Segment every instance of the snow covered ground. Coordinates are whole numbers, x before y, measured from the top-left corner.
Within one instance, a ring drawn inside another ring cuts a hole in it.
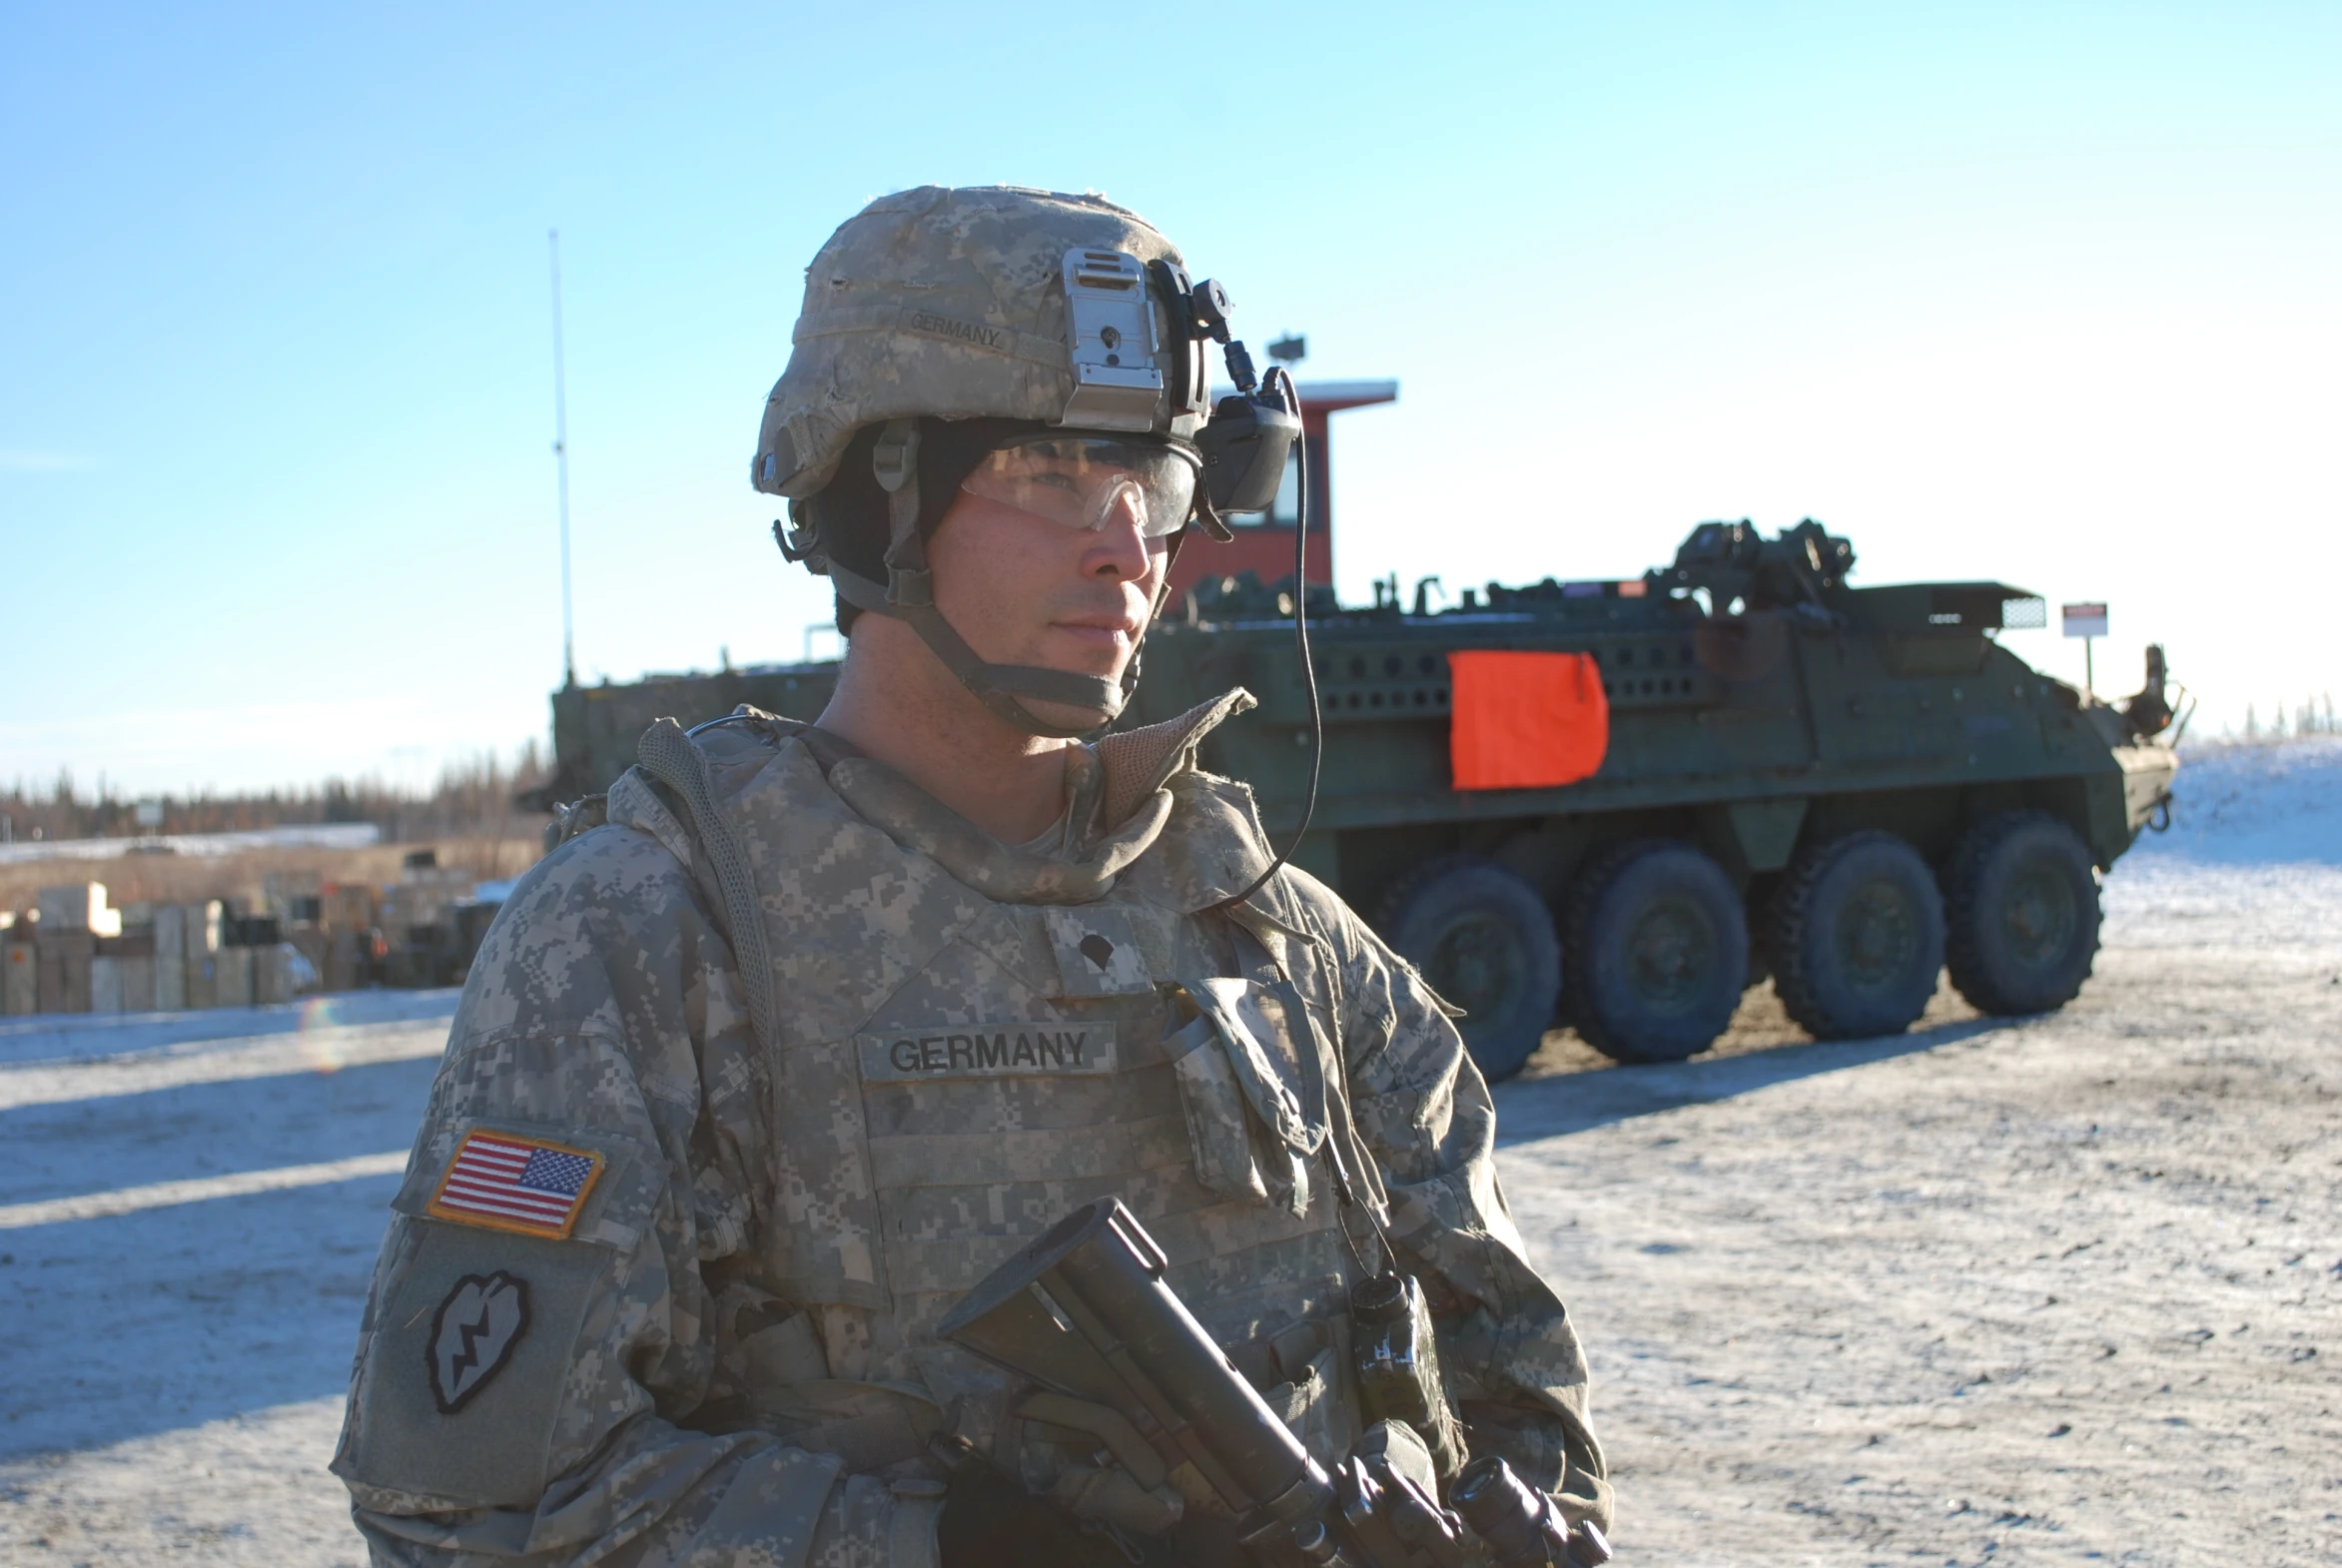
[[[372,993],[296,1005],[120,1020],[17,1020],[0,1028],[0,1561],[59,1564],[119,1560],[306,1565],[362,1562],[341,1489],[326,1473],[362,1301],[386,1214],[454,1006],[454,993]]]
[[[105,861],[122,856],[128,843],[144,852],[218,858],[271,849],[366,849],[381,842],[382,828],[374,823],[298,824],[270,829],[193,834],[145,836],[135,840],[108,838],[14,841],[0,844],[0,866],[60,860]]]
[[[2192,755],[2172,832],[2143,842],[2107,882],[2106,953],[2080,1002],[2050,1019],[1981,1021],[1949,994],[1911,1037],[1827,1046],[1797,1042],[1760,993],[1721,1052],[1679,1067],[1600,1071],[1557,1041],[1542,1072],[1500,1091],[1506,1180],[1525,1232],[1572,1302],[1595,1361],[1598,1412],[1622,1491],[1622,1562],[1679,1565],[1942,1563],[2293,1564],[2342,1554],[2342,741]],[[454,999],[441,992],[147,1020],[12,1021],[0,1034],[0,1563],[172,1562],[308,1567],[362,1561],[339,1488],[327,1474],[356,1320],[390,1196]]]
[[[2342,740],[2201,752],[2183,768],[2173,830],[2143,839],[2106,882],[2104,950],[2082,998],[2055,1016],[2006,1023],[1980,1019],[1948,992],[1910,1037],[1833,1045],[1794,1043],[1754,996],[1734,1032],[1765,1048],[1671,1067],[1539,1077],[1500,1091],[1507,1186],[1522,1226],[1576,1311],[1595,1365],[1597,1414],[1621,1488],[1621,1562],[1685,1565],[2057,1564],[2306,1565],[2342,1557]]]
[[[2336,911],[2342,909],[2342,736],[2314,736],[2285,742],[2184,752],[2172,827],[2163,835],[2144,834],[2107,881],[2105,942],[2117,950],[2211,947],[2275,950],[2342,943]]]

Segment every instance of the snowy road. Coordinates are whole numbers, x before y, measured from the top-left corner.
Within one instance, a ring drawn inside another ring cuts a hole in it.
[[[1939,1563],[2292,1564],[2342,1553],[2342,747],[2196,770],[2201,812],[2124,863],[2108,883],[2106,953],[2079,1003],[2051,1019],[1989,1023],[1949,999],[1909,1038],[1828,1046],[1794,1043],[1760,993],[1719,1055],[1672,1068],[1594,1071],[1566,1045],[1500,1096],[1504,1175],[1525,1232],[1572,1302],[1596,1362],[1597,1412],[1621,1483],[1623,1562],[1673,1565]],[[0,1562],[158,1560],[309,1567],[362,1561],[339,1488],[326,1474],[359,1306],[394,1180],[453,1001],[386,995],[164,1022],[0,1028]]]
[[[2305,1565],[2342,1559],[2342,873],[2330,879],[2322,945],[2109,950],[2084,996],[2058,1016],[2006,1025],[1952,1021],[1895,1041],[1791,1046],[1653,1072],[1589,1074],[1521,1084],[1502,1099],[1506,1183],[1523,1230],[1575,1309],[1595,1362],[1597,1413],[1623,1499],[1619,1544],[1635,1563],[1696,1564],[2008,1564]]]
[[[298,1008],[231,1010],[164,1021],[23,1021],[0,1031],[0,1561],[62,1563],[153,1556],[260,1563],[354,1563],[363,1558],[323,1459],[331,1446],[356,1326],[384,1219],[453,1008],[453,994],[356,996]]]

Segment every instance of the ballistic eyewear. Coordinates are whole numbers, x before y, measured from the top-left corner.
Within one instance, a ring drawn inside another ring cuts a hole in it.
[[[1132,509],[1144,537],[1161,539],[1186,525],[1193,507],[1200,458],[1180,446],[1096,435],[1042,435],[1010,443],[990,451],[961,485],[965,491],[1075,529],[1098,530],[1124,505]]]

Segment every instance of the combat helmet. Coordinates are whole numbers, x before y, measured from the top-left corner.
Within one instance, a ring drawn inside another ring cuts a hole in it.
[[[1138,675],[1136,657],[1123,680],[982,660],[935,609],[924,540],[986,444],[1017,429],[1120,436],[1179,453],[1199,471],[1191,508],[1169,525],[1179,530],[1196,517],[1224,537],[1218,514],[1265,507],[1298,427],[1297,408],[1258,393],[1247,356],[1228,336],[1226,295],[1215,282],[1192,283],[1171,243],[1138,216],[1102,198],[1011,187],[926,187],[882,197],[840,226],[811,263],[788,364],[766,404],[751,473],[755,489],[788,498],[790,517],[774,529],[785,555],[832,579],[844,605],[905,620],[968,688],[1013,726],[1052,737],[1094,733],[1118,716]],[[885,511],[885,551],[855,550],[838,498],[859,488]],[[1039,720],[1019,699],[1059,702],[1104,715],[1101,724],[1074,730]],[[1205,344],[1225,343],[1238,393],[1211,408]]]

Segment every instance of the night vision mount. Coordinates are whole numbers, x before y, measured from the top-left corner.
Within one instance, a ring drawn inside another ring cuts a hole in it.
[[[1222,345],[1227,374],[1236,391],[1219,400],[1195,440],[1203,462],[1197,512],[1207,529],[1223,540],[1231,536],[1222,518],[1226,515],[1264,512],[1272,505],[1291,451],[1303,432],[1298,401],[1288,374],[1280,367],[1272,370],[1265,388],[1244,344],[1232,337],[1229,322],[1232,306],[1224,287],[1211,278],[1191,284],[1182,269],[1161,259],[1150,264],[1158,290],[1171,318],[1173,333],[1192,347],[1179,359],[1182,385],[1171,389],[1175,405],[1200,410],[1207,396],[1206,342]]]

